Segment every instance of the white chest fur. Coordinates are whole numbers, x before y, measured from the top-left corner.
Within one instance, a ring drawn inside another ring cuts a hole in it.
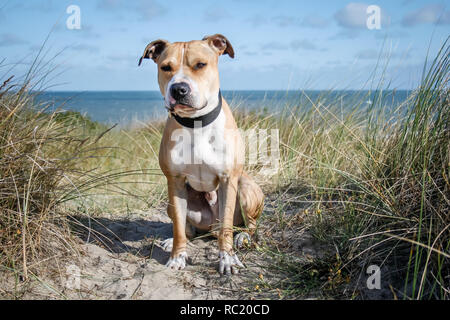
[[[231,159],[233,158],[234,148],[227,139],[225,124],[226,119],[223,110],[222,110],[216,120],[205,127],[185,128],[176,130],[172,133],[171,140],[176,142],[169,154],[171,171],[178,174],[185,176],[191,187],[198,191],[210,192],[217,189],[220,176],[226,175],[230,167]]]

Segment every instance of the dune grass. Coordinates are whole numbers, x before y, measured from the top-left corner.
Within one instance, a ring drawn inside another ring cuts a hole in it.
[[[446,42],[436,59],[425,69],[421,85],[396,109],[386,108],[393,91],[378,90],[353,99],[343,110],[338,97],[323,95],[313,101],[303,92],[309,107],[299,104],[288,105],[275,115],[264,111],[238,112],[238,102],[231,102],[239,127],[243,129],[278,129],[280,148],[279,170],[272,176],[263,175],[262,165],[248,165],[247,170],[254,175],[267,194],[266,209],[262,218],[258,251],[268,261],[260,267],[280,276],[248,288],[250,296],[277,298],[301,298],[311,294],[323,298],[365,298],[366,268],[374,264],[381,267],[383,288],[389,288],[390,298],[409,299],[449,299],[450,267],[449,168],[450,160],[449,47]],[[0,265],[15,274],[18,279],[42,273],[41,262],[58,258],[66,252],[75,252],[77,247],[68,224],[71,214],[83,214],[92,217],[104,214],[120,214],[153,208],[164,210],[166,203],[166,180],[159,169],[158,153],[164,122],[147,123],[137,128],[109,128],[72,112],[48,112],[48,106],[36,106],[27,81],[16,85],[10,78],[0,88]],[[326,248],[320,258],[305,259],[288,243],[300,237],[305,231]],[[375,97],[368,107],[366,103],[369,97]]]
[[[0,263],[3,268],[14,271],[17,279],[28,279],[29,275],[34,275],[44,268],[42,263],[53,257],[60,257],[70,251],[77,251],[65,223],[65,215],[58,210],[58,206],[74,196],[73,190],[77,190],[77,185],[83,176],[79,162],[85,152],[91,148],[89,141],[74,133],[79,128],[73,121],[67,122],[56,113],[48,114],[44,105],[40,111],[36,111],[33,96],[27,90],[30,84],[29,80],[19,84],[13,82],[12,76],[1,84],[0,93]]]
[[[32,66],[29,74],[16,82],[13,75],[0,82],[0,273],[14,279],[8,286],[12,284],[13,290],[0,290],[0,295],[6,292],[8,297],[19,298],[24,292],[13,288],[31,279],[41,282],[41,276],[54,272],[60,273],[60,265],[67,256],[73,261],[79,254],[77,238],[73,236],[72,225],[77,222],[71,216],[82,212],[90,214],[90,204],[87,200],[89,195],[105,188],[114,188],[118,176],[127,174],[122,172],[113,174],[106,172],[99,166],[88,166],[92,162],[99,162],[99,157],[106,147],[99,142],[112,129],[91,121],[77,113],[55,110],[51,103],[38,103],[36,97],[40,92],[35,90],[42,80],[32,76],[33,70],[42,67],[37,60]]]
[[[395,110],[386,107],[390,93],[379,90],[369,108],[361,108],[367,97],[363,97],[342,116],[337,101],[326,101],[326,96],[311,102],[314,107],[307,111],[290,106],[286,114],[279,117],[256,118],[250,115],[240,119],[243,125],[250,123],[255,126],[279,128],[282,152],[279,182],[275,190],[291,196],[282,200],[283,205],[308,205],[298,220],[296,215],[284,216],[285,231],[295,232],[306,227],[317,240],[334,248],[327,260],[321,259],[305,264],[288,250],[282,250],[269,239],[266,254],[277,262],[269,267],[286,274],[287,281],[274,283],[266,288],[282,288],[292,296],[304,297],[306,284],[322,279],[318,287],[322,293],[328,288],[327,297],[354,297],[360,295],[365,283],[367,266],[374,264],[381,267],[384,288],[389,287],[391,298],[416,299],[449,299],[450,259],[449,175],[450,153],[449,48],[446,43],[437,57],[428,67],[421,84],[402,105]],[[282,221],[278,217],[275,222],[280,225]]]

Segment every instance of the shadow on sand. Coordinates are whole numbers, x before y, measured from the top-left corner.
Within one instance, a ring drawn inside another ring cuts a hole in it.
[[[172,237],[172,224],[170,223],[140,219],[128,219],[124,218],[118,219],[111,219],[102,217],[89,219],[85,216],[76,216],[71,217],[73,233],[86,243],[93,243],[102,247],[112,253],[126,253],[155,260],[161,264],[165,264],[171,253],[165,251],[157,245],[158,241],[167,239]]]

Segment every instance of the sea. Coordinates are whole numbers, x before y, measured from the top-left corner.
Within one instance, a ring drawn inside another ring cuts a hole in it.
[[[77,111],[95,121],[107,124],[117,124],[122,127],[131,123],[140,122],[144,123],[151,120],[159,120],[167,117],[167,111],[164,107],[163,97],[159,91],[45,91],[36,95],[37,102],[51,105],[48,110],[66,110]],[[394,108],[406,101],[411,92],[406,90],[392,90],[383,92],[359,90],[335,90],[331,91],[321,90],[292,90],[288,91],[264,90],[241,90],[237,91],[222,91],[222,94],[232,109],[245,111],[258,110],[274,114],[295,106],[302,108],[311,108],[312,104],[320,101],[325,104],[339,105],[343,110],[357,106],[365,108],[372,106],[375,101],[381,101],[377,97],[383,96],[383,105]]]

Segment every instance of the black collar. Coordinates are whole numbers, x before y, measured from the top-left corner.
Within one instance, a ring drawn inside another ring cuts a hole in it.
[[[222,97],[221,92],[219,89],[218,98],[218,105],[210,112],[204,115],[194,118],[189,118],[181,117],[172,112],[172,115],[179,124],[185,127],[192,128],[196,127],[195,126],[195,122],[200,122],[200,127],[204,127],[210,124],[215,120],[216,120],[220,113],[222,106]]]

